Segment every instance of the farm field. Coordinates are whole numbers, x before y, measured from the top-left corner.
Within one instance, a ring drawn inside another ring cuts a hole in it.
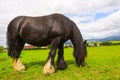
[[[23,63],[26,67],[26,70],[22,72],[18,72],[13,69],[11,64],[12,60],[12,59],[7,56],[7,52],[5,53],[0,53],[0,80],[120,80],[120,46],[100,46],[98,47],[88,47],[88,56],[86,60],[87,66],[83,67],[78,67],[76,66],[74,58],[72,52],[73,52],[73,48],[66,48],[64,49],[65,55],[64,55],[66,63],[68,64],[68,68],[65,70],[61,71],[56,69],[56,73],[55,73],[51,75],[44,75],[42,71],[43,69],[44,64],[47,58],[49,50],[23,50],[20,58]],[[56,54],[56,58],[57,60],[57,56]]]

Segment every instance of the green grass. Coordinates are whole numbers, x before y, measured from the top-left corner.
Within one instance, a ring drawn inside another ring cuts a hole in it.
[[[75,63],[75,61],[72,54],[73,50],[72,48],[66,48],[64,49],[65,55],[65,59],[68,65],[68,68],[65,70],[61,71],[56,69],[56,73],[55,73],[51,75],[45,75],[42,73],[43,67],[48,55],[49,50],[23,50],[20,58],[27,69],[23,72],[18,72],[13,69],[11,64],[12,60],[12,59],[7,56],[7,53],[1,53],[0,56],[0,80],[120,80],[120,46],[102,46],[98,47],[88,47],[88,56],[86,62],[87,62],[87,66],[85,67],[77,67]],[[57,60],[57,57],[56,58]]]

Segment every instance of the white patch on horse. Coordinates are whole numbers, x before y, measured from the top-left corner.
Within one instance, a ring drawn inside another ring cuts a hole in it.
[[[46,63],[43,69],[43,73],[46,74],[51,74],[55,72],[55,68],[54,67],[51,63],[51,57]]]
[[[25,67],[20,60],[20,59],[17,60],[15,59],[14,58],[12,64],[14,69],[18,71],[22,71],[25,70]]]

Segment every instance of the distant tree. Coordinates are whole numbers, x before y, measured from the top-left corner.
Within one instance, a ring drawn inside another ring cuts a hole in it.
[[[4,51],[4,47],[0,45],[0,52],[3,52]]]

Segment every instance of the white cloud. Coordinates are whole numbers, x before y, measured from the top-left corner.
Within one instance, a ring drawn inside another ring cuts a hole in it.
[[[91,16],[84,16],[80,17],[78,16],[75,16],[71,17],[72,20],[76,22],[76,23],[85,22],[93,21],[95,19]]]
[[[99,20],[88,23],[78,23],[78,25],[81,31],[83,31],[83,32],[86,36],[86,38],[103,38],[111,36],[119,35],[120,33],[120,21],[119,23],[120,19],[120,10],[116,12],[115,12],[112,14],[104,18],[100,19]]]
[[[90,0],[92,1],[86,0],[72,0],[72,3],[73,4],[67,5],[65,5],[70,3],[69,2],[71,2],[71,0],[70,1],[67,3],[63,6],[61,6],[62,10],[63,11],[67,13],[68,11],[68,13],[72,13],[81,15],[92,14],[93,15],[99,12],[106,12],[104,13],[108,12],[106,13],[114,11],[115,10],[120,8],[120,1],[118,0],[117,1],[113,0]]]
[[[0,12],[5,13],[6,13],[13,16],[25,14],[26,15],[42,15],[51,13],[56,12],[66,13],[77,14],[81,15],[92,14],[96,14],[98,12],[108,12],[113,11],[120,8],[120,1],[118,0],[114,1],[116,0],[90,0],[92,1],[86,0],[68,0],[70,1],[62,0],[57,1],[55,0],[50,0],[52,1],[46,0],[19,0],[20,1],[16,0],[10,0],[12,1],[5,0],[1,0],[0,3],[0,8],[1,8]]]

